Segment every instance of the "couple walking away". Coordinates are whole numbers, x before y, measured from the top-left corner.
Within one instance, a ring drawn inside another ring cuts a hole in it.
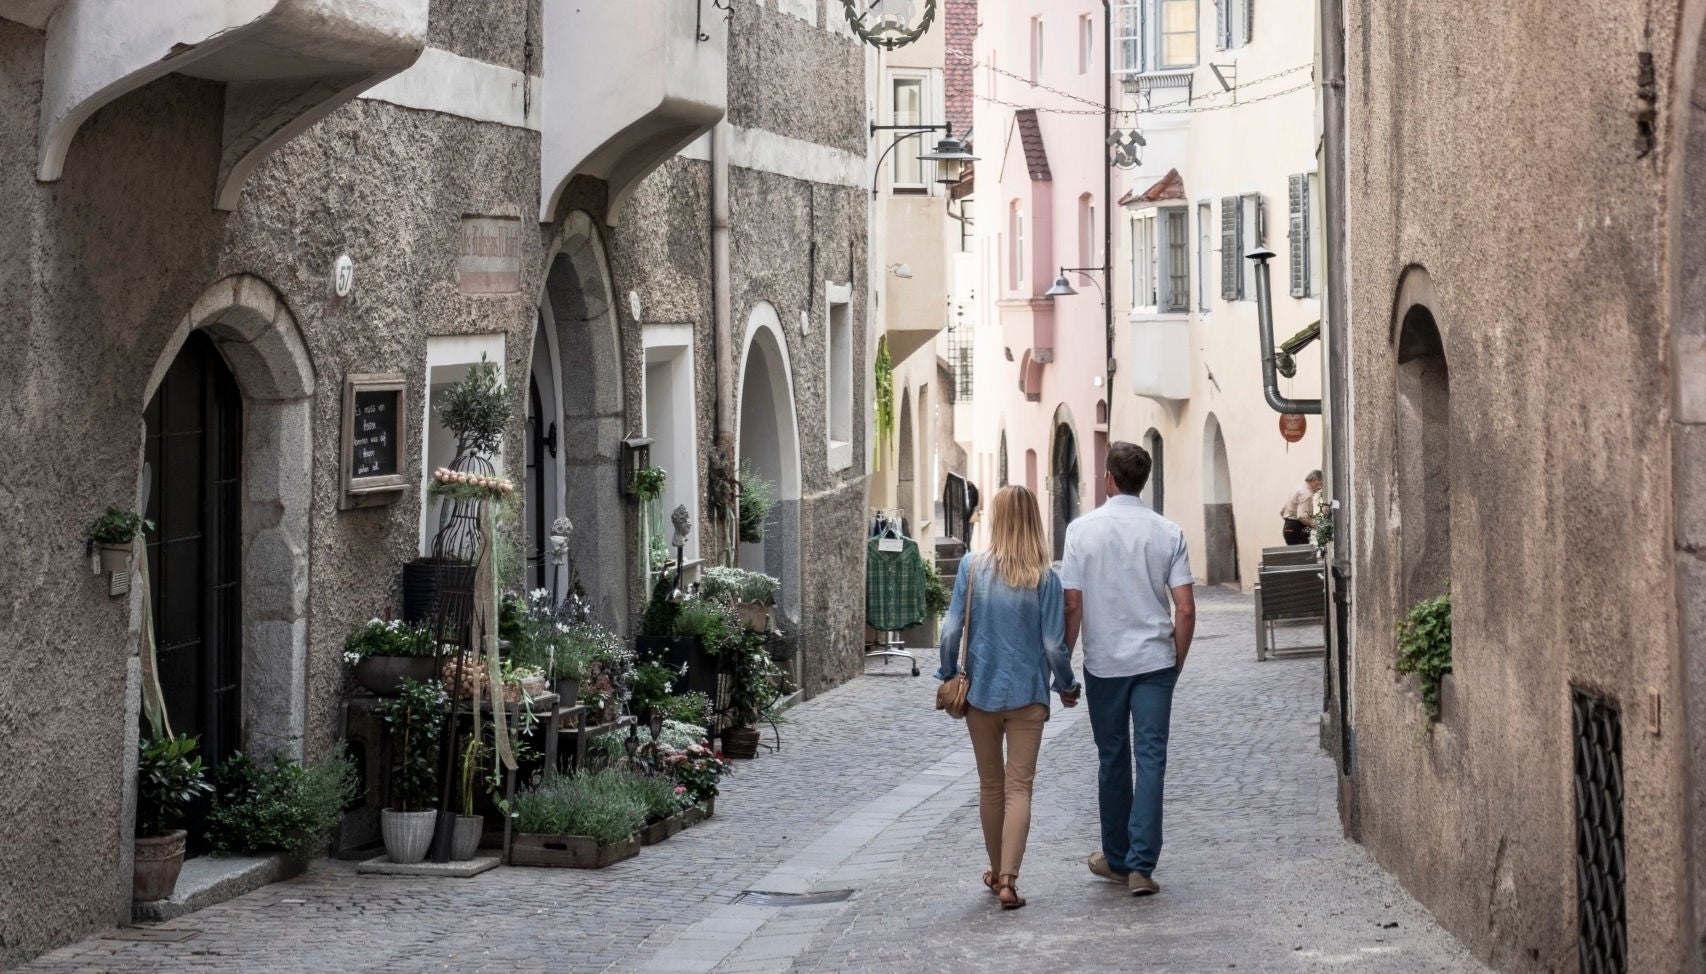
[[[1074,708],[1085,690],[1098,756],[1101,847],[1088,858],[1091,872],[1143,896],[1160,891],[1153,877],[1162,843],[1162,793],[1172,696],[1195,630],[1195,602],[1185,543],[1180,528],[1151,511],[1139,497],[1151,470],[1150,454],[1134,444],[1118,441],[1107,450],[1107,503],[1068,526],[1061,571],[1051,568],[1035,496],[1022,486],[1003,487],[992,500],[989,550],[962,559],[943,632],[938,706],[966,719],[980,780],[980,818],[990,865],[982,880],[1006,910],[1026,905],[1016,886],[1030,826],[1031,795],[1044,722],[1049,718],[1049,676],[1063,706]],[[1075,680],[1069,659],[1082,634],[1086,688]]]

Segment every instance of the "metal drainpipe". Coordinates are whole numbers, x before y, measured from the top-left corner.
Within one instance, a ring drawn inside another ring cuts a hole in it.
[[[1325,199],[1326,313],[1322,333],[1326,341],[1328,410],[1326,414],[1328,441],[1327,496],[1340,503],[1335,515],[1335,542],[1329,584],[1334,610],[1338,716],[1340,735],[1340,772],[1348,776],[1354,772],[1354,734],[1349,686],[1351,639],[1348,622],[1354,554],[1348,540],[1351,515],[1349,436],[1349,334],[1348,297],[1349,271],[1346,231],[1346,132],[1345,38],[1343,0],[1320,0],[1323,101],[1323,141],[1322,180]]]
[[[1277,384],[1276,352],[1274,343],[1271,301],[1269,261],[1275,254],[1262,246],[1245,256],[1255,262],[1258,312],[1259,336],[1262,352],[1262,368],[1264,397],[1267,404],[1281,414],[1321,414],[1323,402],[1319,399],[1300,400],[1287,398],[1280,394]]]
[[[729,200],[729,124],[726,119],[718,122],[712,131],[710,172],[712,275],[712,292],[715,345],[713,351],[716,381],[715,426],[715,448],[725,451],[730,462],[734,459],[733,419],[735,351],[733,344],[730,255]]]
[[[1107,154],[1113,127],[1113,80],[1112,63],[1114,26],[1112,22],[1111,0],[1103,0],[1104,14],[1104,139],[1100,150],[1104,175],[1104,226],[1102,258],[1104,270],[1104,287],[1103,296],[1106,352],[1103,395],[1110,405],[1109,418],[1111,422],[1112,380],[1115,373],[1112,264],[1112,166]]]

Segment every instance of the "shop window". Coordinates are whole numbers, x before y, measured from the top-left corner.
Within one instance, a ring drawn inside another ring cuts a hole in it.
[[[438,408],[445,392],[466,376],[469,367],[484,360],[497,364],[500,376],[504,375],[505,349],[503,333],[449,336],[429,336],[427,342],[427,369],[428,389],[424,401],[423,428],[427,431],[423,441],[421,497],[427,498],[428,480],[434,470],[450,464],[457,456],[458,440],[440,421]],[[421,554],[430,554],[432,541],[438,525],[438,503],[422,503],[419,538]],[[504,460],[500,454],[491,458],[494,468],[502,473]]]

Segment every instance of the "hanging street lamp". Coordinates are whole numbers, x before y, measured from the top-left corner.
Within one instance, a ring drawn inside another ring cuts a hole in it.
[[[1102,286],[1089,272],[1105,272],[1109,269],[1105,266],[1092,267],[1060,268],[1059,275],[1048,291],[1044,292],[1044,297],[1052,297],[1074,296],[1080,293],[1071,285],[1066,274],[1075,273],[1082,275],[1094,285],[1098,291],[1102,293]],[[1105,304],[1105,291],[1103,294]]]
[[[953,137],[951,123],[924,125],[880,125],[873,122],[869,126],[871,136],[880,131],[898,131],[904,133],[894,139],[877,159],[871,187],[871,195],[878,195],[878,184],[884,160],[904,140],[931,132],[942,131],[944,135],[932,151],[918,156],[919,161],[934,162],[939,170],[946,165],[956,182],[965,164],[977,161],[978,157],[971,154],[964,140]]]
[[[854,33],[865,43],[891,51],[919,40],[928,30],[936,16],[937,0],[842,0],[848,22]]]

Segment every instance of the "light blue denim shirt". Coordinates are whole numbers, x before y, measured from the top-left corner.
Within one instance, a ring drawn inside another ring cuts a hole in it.
[[[981,711],[1001,711],[1049,701],[1048,672],[1053,671],[1055,693],[1078,689],[1070,664],[1070,651],[1064,646],[1064,595],[1060,579],[1053,569],[1048,569],[1035,589],[1017,589],[1006,585],[981,556],[968,556],[961,561],[950,606],[943,623],[938,680],[954,676],[957,670],[969,575],[975,570],[977,577],[970,629],[969,670],[971,681],[968,702]]]

